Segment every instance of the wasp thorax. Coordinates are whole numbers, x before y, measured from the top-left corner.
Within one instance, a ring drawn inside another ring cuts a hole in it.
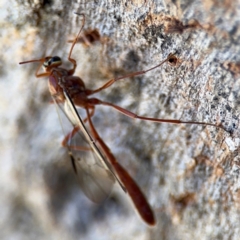
[[[56,56],[52,57],[46,57],[45,62],[44,60],[43,67],[45,68],[52,67],[56,67],[62,64],[62,61],[60,57]]]

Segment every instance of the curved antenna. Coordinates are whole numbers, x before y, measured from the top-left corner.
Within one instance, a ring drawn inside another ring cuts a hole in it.
[[[73,41],[69,54],[68,58],[71,59],[71,55],[74,47],[77,42],[78,39],[80,35],[85,24],[85,15],[82,13],[80,13],[74,12],[74,14],[78,15],[83,17],[83,20],[82,25],[76,37]]]
[[[73,65],[73,68],[72,69],[68,71],[69,75],[73,75],[77,66],[76,60],[72,58],[71,57],[72,52],[74,47],[77,42],[78,39],[84,26],[85,22],[85,15],[83,13],[79,13],[75,12],[75,14],[76,14],[83,17],[83,22],[81,27],[77,35],[72,44],[71,48],[69,52],[68,59]]]

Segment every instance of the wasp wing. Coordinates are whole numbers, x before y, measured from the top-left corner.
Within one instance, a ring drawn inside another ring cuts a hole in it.
[[[77,110],[68,94],[64,90],[65,99],[64,106],[60,103],[53,96],[53,100],[56,104],[58,113],[64,134],[66,134],[65,127],[64,118],[61,113],[64,113],[65,118],[71,123],[71,127],[73,128],[77,127],[79,130],[74,136],[70,136],[67,145],[68,151],[72,162],[73,168],[78,180],[78,182],[82,190],[87,197],[94,202],[100,202],[107,198],[111,192],[113,184],[115,183],[116,176],[112,170],[110,165],[104,157],[91,136]]]
[[[113,176],[109,170],[99,163],[92,153],[85,154],[81,151],[77,151],[73,150],[70,155],[74,171],[76,175],[81,188],[85,195],[92,201],[97,203],[102,201],[107,198],[111,191],[115,180]],[[89,156],[83,156],[87,154]]]

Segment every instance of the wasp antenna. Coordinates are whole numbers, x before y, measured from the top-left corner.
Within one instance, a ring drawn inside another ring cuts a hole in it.
[[[82,13],[80,13],[74,12],[74,14],[78,15],[83,17],[83,20],[82,25],[77,35],[72,44],[69,54],[69,58],[71,58],[72,51],[78,39],[85,24],[85,15]]]
[[[27,61],[19,62],[19,64],[23,64],[35,62],[42,62],[45,60],[41,59],[36,59]]]

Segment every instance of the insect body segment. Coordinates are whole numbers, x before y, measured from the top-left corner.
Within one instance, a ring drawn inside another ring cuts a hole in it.
[[[61,65],[62,63],[62,61],[60,57],[56,56],[54,57],[49,57],[45,58],[45,60],[43,64],[43,68],[44,67],[46,68],[46,72],[48,72],[47,68],[52,67],[57,67]]]

